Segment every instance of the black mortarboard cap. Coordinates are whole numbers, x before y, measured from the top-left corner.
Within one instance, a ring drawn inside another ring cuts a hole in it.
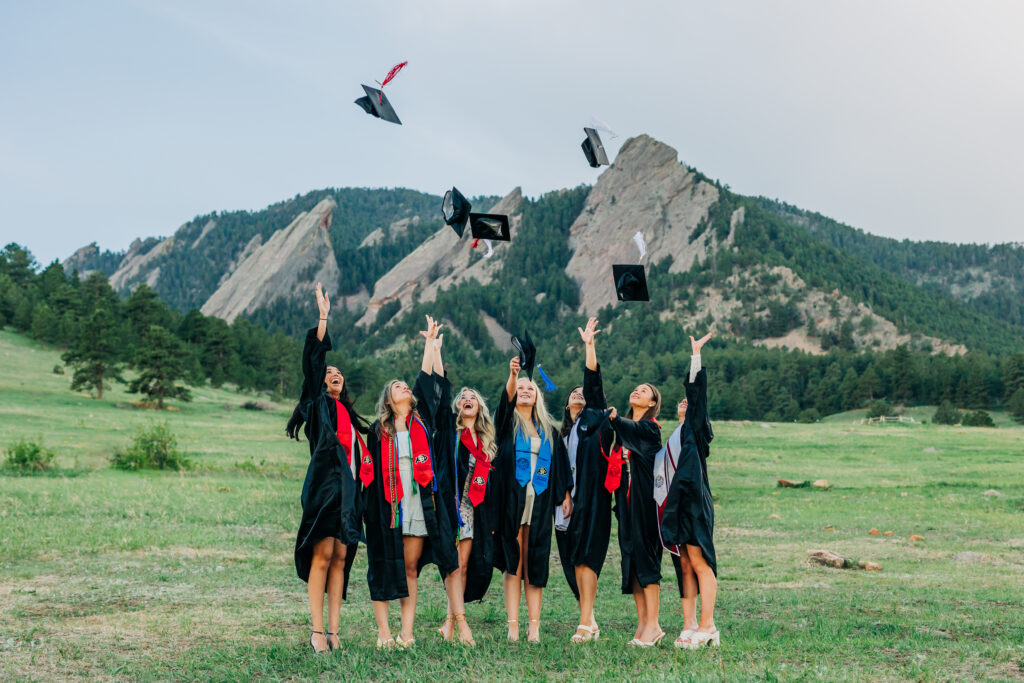
[[[510,234],[509,219],[507,215],[493,214],[469,213],[469,219],[472,235],[475,239],[487,239],[495,241],[510,241]]]
[[[453,228],[458,235],[462,238],[466,224],[469,219],[472,206],[468,200],[454,187],[445,194],[442,205],[442,211],[445,223]]]
[[[649,297],[644,266],[640,264],[613,264],[613,274],[618,300],[623,301],[650,301]]]
[[[520,362],[520,368],[521,372],[526,372],[527,376],[532,380],[536,357],[536,348],[527,330],[524,334],[524,339],[514,336],[511,337],[511,343],[518,353]]]
[[[588,162],[590,166],[596,168],[602,165],[609,165],[609,161],[598,133],[594,128],[585,127],[584,130],[587,136],[581,145]]]
[[[401,125],[401,122],[394,109],[387,98],[381,90],[375,89],[365,85],[362,86],[367,95],[358,99],[354,102],[371,115],[389,122]]]

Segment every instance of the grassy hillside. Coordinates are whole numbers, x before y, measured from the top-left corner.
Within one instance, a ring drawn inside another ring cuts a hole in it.
[[[439,643],[433,629],[443,617],[443,593],[434,571],[422,574],[416,648],[407,652],[376,652],[362,548],[356,562],[349,602],[342,608],[342,652],[316,659],[307,652],[308,622],[304,585],[294,575],[292,551],[307,450],[281,436],[286,410],[258,414],[237,408],[246,397],[229,391],[204,389],[165,417],[199,467],[196,472],[127,474],[107,469],[104,458],[137,426],[158,416],[126,406],[130,398],[115,389],[102,402],[68,392],[66,377],[49,374],[58,356],[10,333],[0,333],[0,447],[20,436],[39,435],[58,452],[62,475],[34,477],[0,475],[0,679],[193,679],[198,680],[351,678],[384,679],[605,678],[727,680],[818,678],[833,680],[1024,679],[1024,466],[1024,428],[966,429],[931,426],[860,427],[845,420],[817,425],[717,423],[709,472],[716,498],[720,588],[717,624],[724,636],[721,650],[687,654],[665,646],[641,652],[624,646],[633,629],[633,600],[618,593],[618,551],[614,541],[601,579],[596,612],[603,638],[582,648],[571,646],[575,605],[555,566],[543,609],[541,646],[507,644],[499,577],[483,603],[467,609],[480,646],[474,651]],[[827,569],[806,564],[806,550],[821,547],[883,564],[881,573]],[[661,624],[673,639],[681,627],[678,596],[666,558]],[[829,491],[776,488],[778,478],[831,480]],[[892,537],[868,535],[871,527],[896,532]],[[981,492],[994,487],[1003,495],[987,498]]]

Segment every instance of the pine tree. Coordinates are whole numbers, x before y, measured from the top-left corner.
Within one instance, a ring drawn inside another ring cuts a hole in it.
[[[1007,410],[1012,417],[1019,422],[1024,422],[1024,387],[1017,389],[1007,402]]]
[[[151,325],[158,325],[166,328],[169,323],[171,313],[167,305],[160,300],[157,293],[146,284],[142,282],[131,294],[125,303],[125,309],[134,341],[136,345],[144,342],[144,337]]]
[[[192,398],[189,389],[176,383],[187,378],[186,354],[183,343],[163,327],[153,324],[145,333],[145,341],[135,354],[135,366],[139,374],[130,384],[129,393],[141,393],[147,396],[150,401],[156,401],[158,410],[164,408],[166,399],[176,398],[187,402]]]
[[[864,403],[860,400],[858,387],[859,383],[859,379],[855,369],[851,367],[847,371],[839,387],[839,400],[842,408],[846,410],[857,408]]]
[[[892,396],[895,401],[906,401],[912,398],[915,379],[915,371],[911,354],[906,345],[899,345],[892,354]]]
[[[112,381],[124,383],[121,339],[112,313],[107,307],[101,306],[94,311],[80,326],[71,348],[61,358],[73,371],[71,389],[76,391],[81,389],[96,390],[98,399],[102,399],[104,386]]]
[[[874,364],[870,364],[865,370],[858,383],[858,389],[859,395],[862,399],[866,398],[870,401],[881,394],[883,390],[882,382],[875,370]]]

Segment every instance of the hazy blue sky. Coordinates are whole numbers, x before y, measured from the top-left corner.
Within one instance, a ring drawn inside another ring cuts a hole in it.
[[[135,236],[166,235],[197,214],[224,209],[253,209],[324,186],[410,187],[439,194],[454,183],[467,194],[503,194],[520,184],[528,195],[596,180],[580,151],[581,127],[595,114],[621,134],[606,144],[612,154],[626,137],[646,132],[678,149],[682,160],[743,193],[777,197],[875,233],[917,239],[997,242],[1024,239],[1019,199],[1024,178],[1024,3],[869,0],[601,2],[451,0],[420,2],[109,0],[55,2],[0,0],[0,243],[23,242],[45,263],[95,239],[103,248],[124,249]],[[351,102],[401,59],[410,63],[387,90],[405,125],[400,128],[368,117]]]

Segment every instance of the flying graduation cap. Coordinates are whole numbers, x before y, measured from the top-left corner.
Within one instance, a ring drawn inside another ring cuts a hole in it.
[[[521,372],[525,371],[528,377],[532,380],[534,367],[536,368],[544,382],[546,391],[552,391],[557,390],[557,387],[551,379],[547,375],[536,361],[536,348],[527,330],[522,340],[516,336],[511,337],[512,346],[515,348],[519,355],[520,365]]]
[[[584,127],[584,131],[587,137],[583,141],[581,146],[588,162],[591,167],[596,168],[602,165],[609,165],[609,161],[598,132],[594,128]]]
[[[382,90],[375,89],[365,85],[361,86],[367,94],[363,97],[359,98],[354,102],[369,114],[375,117],[395,124],[402,125],[398,116],[388,99],[384,95]]]
[[[462,237],[467,223],[470,218],[470,212],[472,207],[469,201],[459,192],[457,188],[453,187],[450,191],[446,192],[442,204],[442,213],[446,224],[453,228],[460,238]]]
[[[362,86],[367,95],[354,101],[370,115],[401,126],[400,119],[383,92],[384,86],[396,77],[400,70],[409,63],[404,61],[392,67],[382,82],[378,82],[380,89],[375,89],[362,84]]]
[[[472,235],[475,239],[479,239],[499,241],[510,241],[510,234],[509,219],[507,215],[497,214],[469,213],[469,219]]]
[[[644,268],[643,264],[613,264],[613,275],[618,301],[650,301]]]
[[[647,252],[647,245],[642,231],[637,231],[632,238],[640,253],[638,264],[613,264],[613,275],[618,301],[649,301],[645,270],[642,262]]]

